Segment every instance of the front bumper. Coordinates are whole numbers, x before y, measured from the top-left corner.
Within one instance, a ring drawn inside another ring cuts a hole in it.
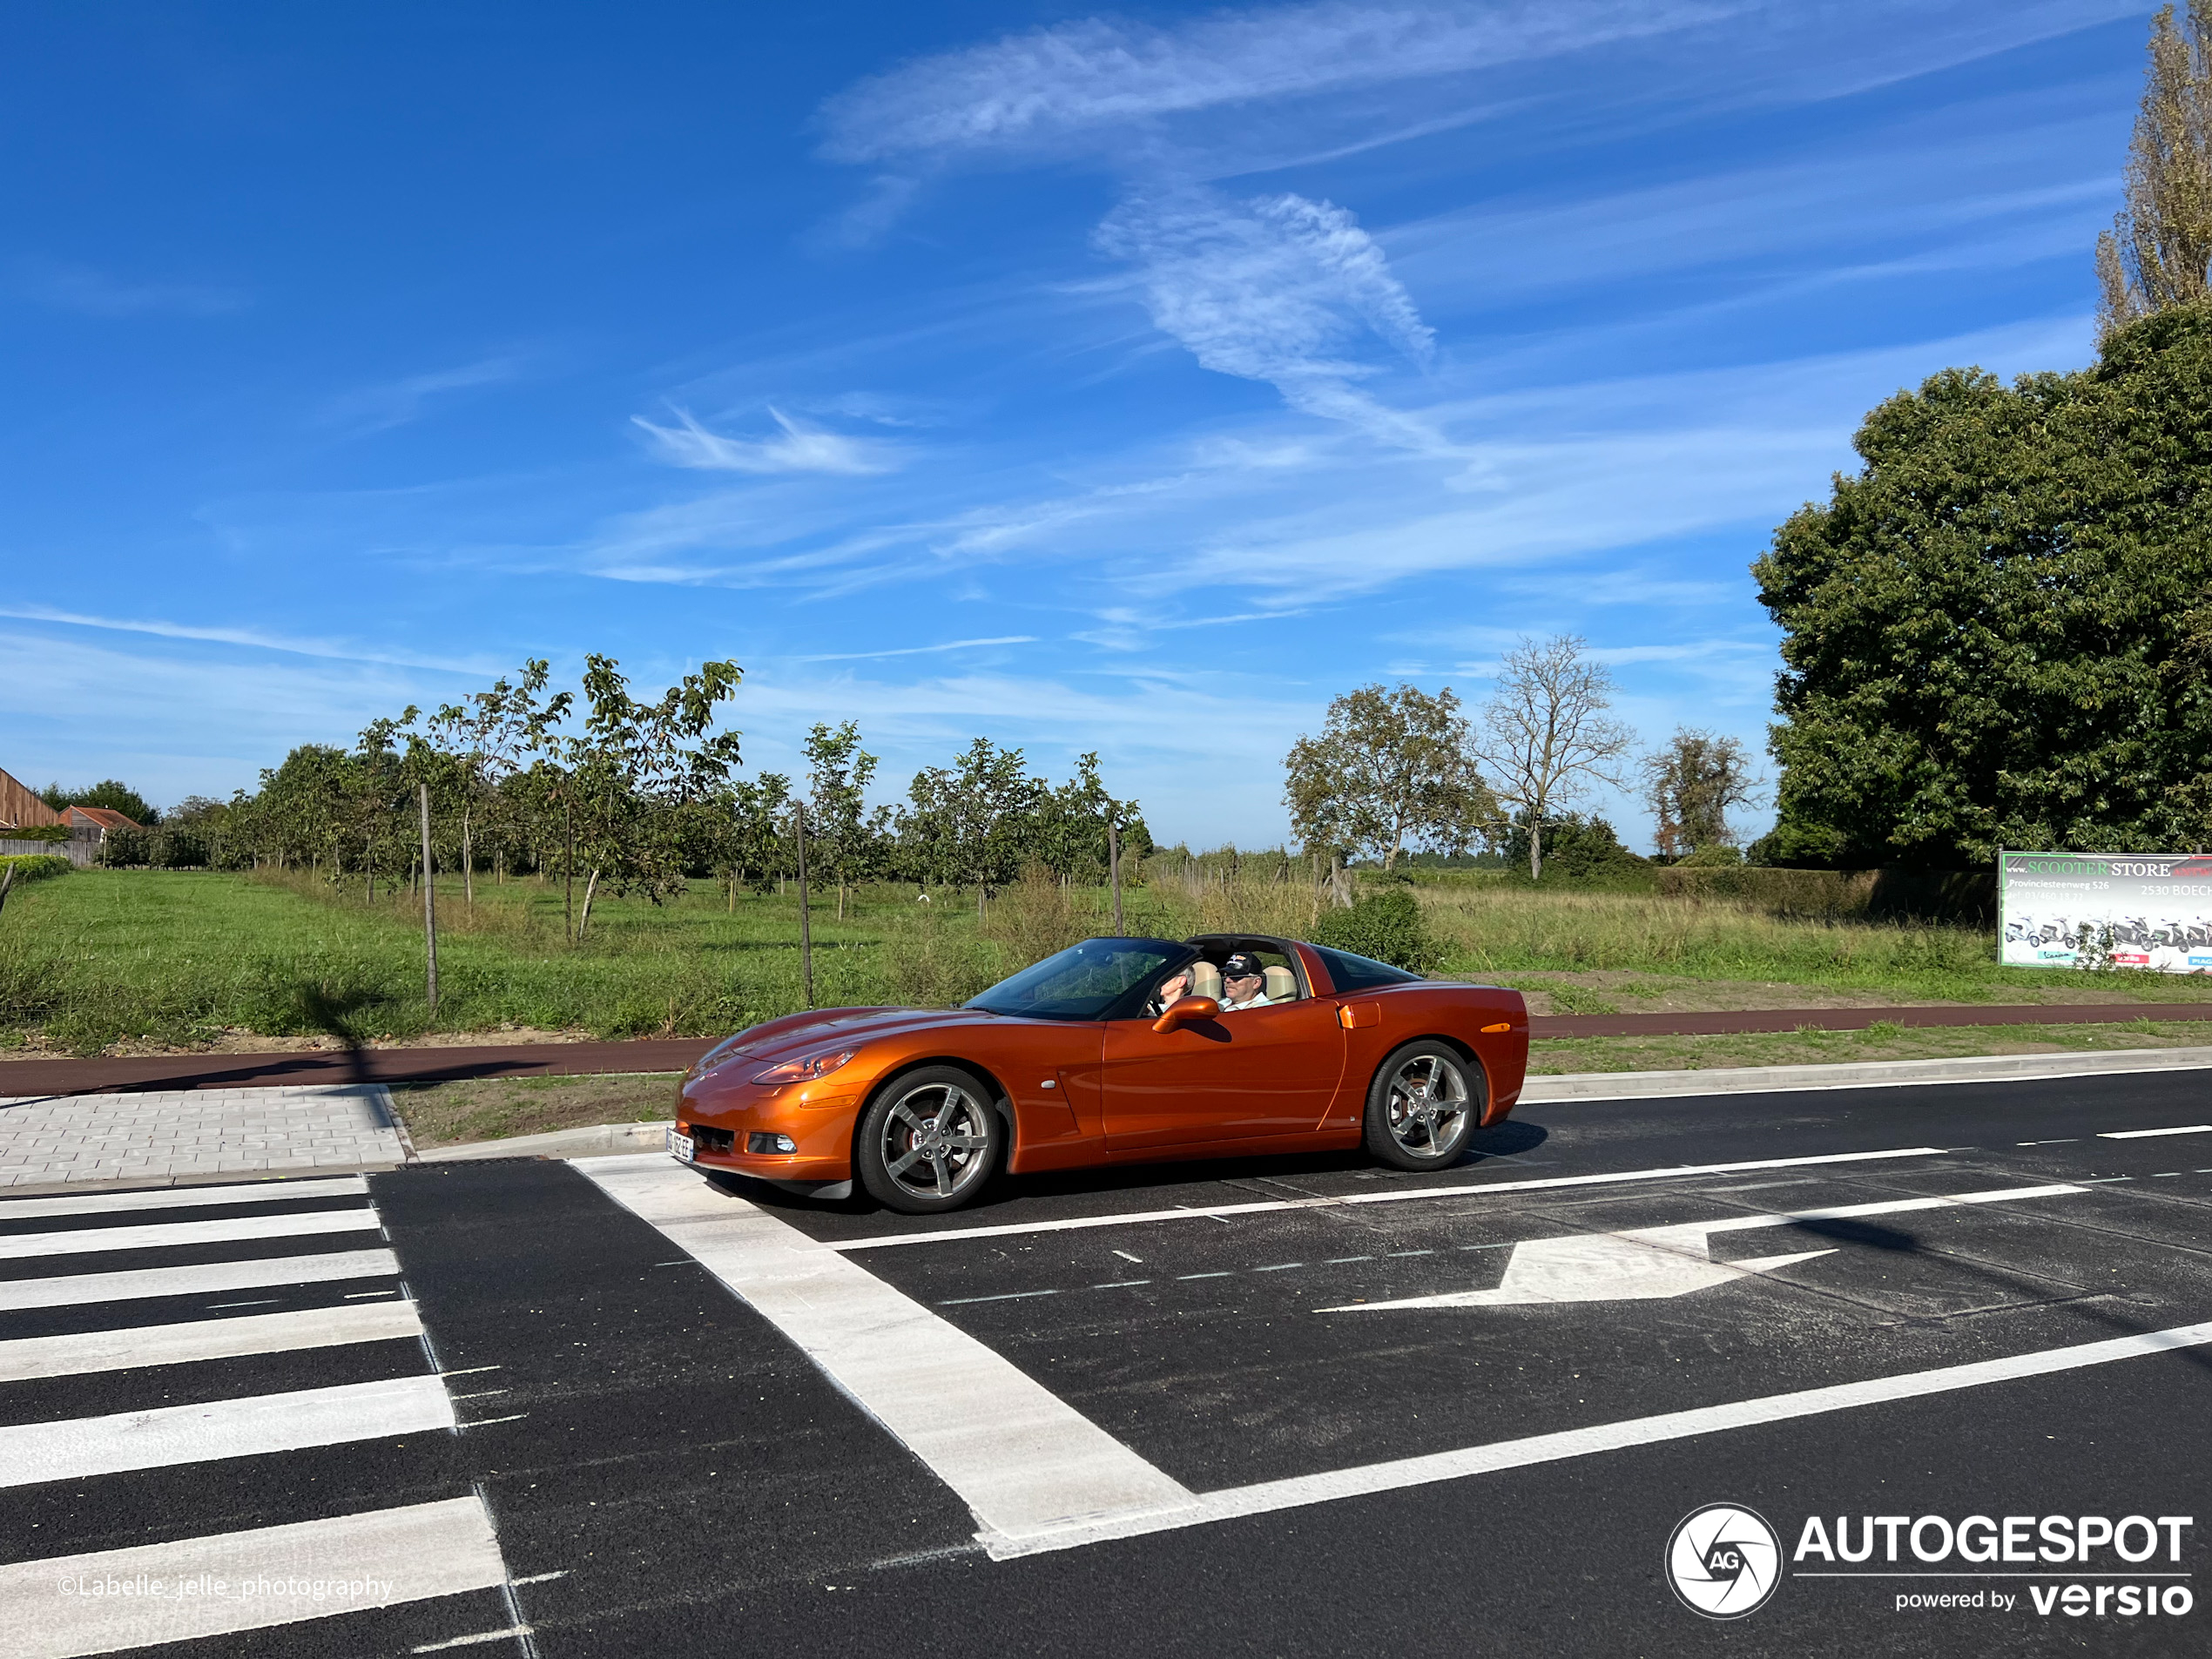
[[[824,1184],[851,1180],[854,1120],[867,1091],[864,1080],[848,1080],[840,1074],[810,1084],[765,1086],[723,1079],[715,1072],[685,1083],[677,1109],[677,1132],[692,1137],[696,1166],[727,1170],[776,1182]],[[754,1135],[786,1136],[796,1150],[787,1153],[750,1150]]]

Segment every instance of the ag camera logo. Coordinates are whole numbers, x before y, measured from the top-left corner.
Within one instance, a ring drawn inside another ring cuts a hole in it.
[[[1756,1511],[1730,1504],[1709,1504],[1680,1521],[1668,1541],[1665,1557],[1666,1575],[1676,1595],[1692,1611],[1716,1621],[1739,1618],[1757,1610],[1770,1598],[1780,1581],[1781,1545],[1772,1527]]]

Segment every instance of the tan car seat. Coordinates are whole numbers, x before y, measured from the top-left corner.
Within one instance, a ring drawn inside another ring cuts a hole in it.
[[[1271,1002],[1280,1002],[1298,999],[1298,993],[1296,977],[1288,967],[1277,965],[1264,968],[1264,993]]]
[[[1223,977],[1217,965],[1202,961],[1193,964],[1190,969],[1191,980],[1190,995],[1211,998],[1217,1001],[1221,999],[1224,990]]]

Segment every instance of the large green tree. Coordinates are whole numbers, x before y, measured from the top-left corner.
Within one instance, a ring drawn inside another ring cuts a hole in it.
[[[1308,851],[1365,853],[1392,868],[1409,849],[1423,847],[1448,853],[1466,851],[1499,817],[1497,803],[1479,776],[1459,699],[1448,686],[1433,697],[1407,682],[1389,690],[1376,683],[1334,698],[1319,736],[1300,736],[1285,759],[1285,799],[1294,832]]]
[[[1855,439],[1864,466],[1784,523],[1755,570],[1762,600],[1784,632],[1772,747],[1781,765],[1778,829],[1764,846],[1782,862],[1986,864],[2000,847],[2133,850],[2198,845],[2212,839],[2202,805],[2212,792],[2212,705],[2202,654],[2192,651],[2212,608],[2212,307],[2172,307],[2109,334],[2097,366],[2076,374],[2027,375],[2008,388],[1979,370],[1948,370],[1876,408]]]

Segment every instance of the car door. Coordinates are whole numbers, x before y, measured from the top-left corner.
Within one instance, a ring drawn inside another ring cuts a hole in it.
[[[1332,1001],[1308,998],[1265,1007],[1242,1008],[1157,1033],[1150,1018],[1107,1022],[1100,1084],[1109,1150],[1159,1148],[1312,1132],[1321,1121],[1342,1070],[1345,1039]]]

